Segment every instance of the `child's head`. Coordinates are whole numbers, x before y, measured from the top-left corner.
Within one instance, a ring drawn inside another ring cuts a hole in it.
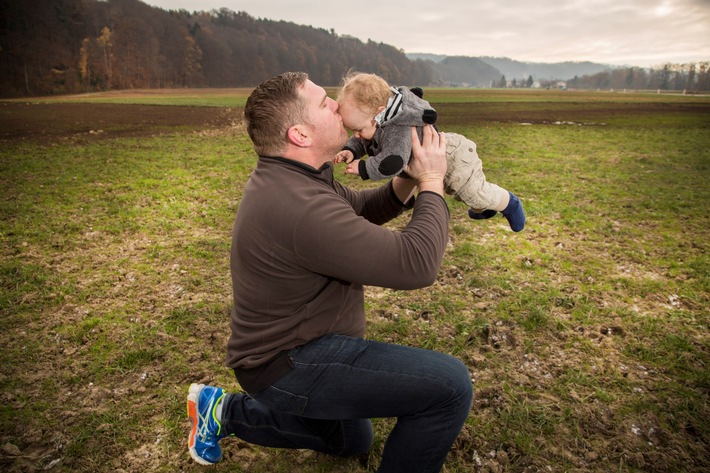
[[[359,73],[350,73],[343,80],[343,84],[338,94],[339,112],[346,127],[351,130],[356,137],[364,139],[371,139],[374,135],[376,128],[374,117],[385,108],[392,93],[389,86],[385,80],[375,74]]]

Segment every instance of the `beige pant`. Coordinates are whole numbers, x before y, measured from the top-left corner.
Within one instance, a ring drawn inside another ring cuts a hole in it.
[[[456,199],[465,203],[475,211],[482,211],[487,209],[502,210],[501,205],[508,202],[509,196],[508,191],[495,184],[487,182],[482,169],[482,162],[476,153],[476,144],[464,136],[454,133],[446,133],[446,143],[447,172],[444,179],[445,192]]]

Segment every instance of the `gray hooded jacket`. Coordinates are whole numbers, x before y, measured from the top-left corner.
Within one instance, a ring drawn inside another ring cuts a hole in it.
[[[351,137],[343,148],[352,151],[356,160],[368,155],[368,159],[360,161],[358,171],[362,179],[380,180],[399,174],[408,162],[411,155],[411,127],[417,127],[419,138],[422,139],[422,127],[426,124],[435,124],[438,115],[430,104],[405,87],[391,88],[393,95],[388,102],[386,109],[375,118],[379,125],[371,141]],[[495,184],[488,182],[482,168],[482,163],[476,151],[476,144],[464,136],[454,133],[447,133],[446,159],[448,168],[444,180],[445,192],[456,199],[465,203],[471,208],[480,211],[491,208],[507,197],[508,191]]]
[[[367,155],[369,159],[360,161],[359,168],[359,174],[364,179],[380,180],[392,177],[400,173],[411,157],[411,127],[418,127],[418,133],[421,140],[423,124],[435,124],[437,116],[436,112],[429,103],[416,95],[406,87],[392,87],[393,95],[389,101],[386,110],[376,117],[379,125],[372,139],[367,140],[351,137],[347,142],[344,149],[350,150],[354,154],[355,160]]]

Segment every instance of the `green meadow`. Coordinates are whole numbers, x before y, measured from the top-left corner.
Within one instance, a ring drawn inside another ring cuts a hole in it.
[[[450,243],[436,283],[426,290],[402,291],[367,287],[368,338],[438,350],[457,356],[469,367],[476,392],[470,416],[449,456],[444,472],[697,472],[710,470],[710,157],[710,96],[630,92],[428,89],[424,96],[438,109],[440,130],[464,134],[476,142],[488,180],[516,193],[524,203],[528,220],[524,232],[512,233],[502,216],[479,222],[468,218],[465,205],[450,198]],[[224,364],[231,298],[229,255],[233,219],[256,157],[239,118],[248,90],[198,90],[121,92],[0,103],[0,327],[1,339],[0,470],[11,472],[57,471],[68,472],[205,472],[187,454],[188,421],[184,402],[190,382],[214,383],[236,392],[240,387]],[[234,115],[218,124],[187,120],[179,125],[144,124],[139,133],[77,129],[70,118],[56,124],[60,132],[17,135],[1,130],[19,116],[30,125],[71,102],[83,104],[77,113],[102,104],[115,104],[117,113],[139,113],[139,105],[165,106],[177,116],[199,106]],[[210,472],[374,472],[393,419],[375,419],[376,440],[368,457],[341,459],[305,451],[274,450],[250,445],[236,438],[221,441],[225,459]],[[343,174],[336,174],[354,188],[378,185]],[[400,229],[407,222],[407,214],[387,226]],[[43,116],[32,112],[42,102]]]

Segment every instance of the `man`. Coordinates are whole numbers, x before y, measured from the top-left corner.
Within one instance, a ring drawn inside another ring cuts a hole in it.
[[[188,396],[188,413],[193,421],[188,443],[191,456],[202,465],[221,461],[219,440],[230,435],[261,446],[308,449],[343,456],[368,452],[373,436],[371,417],[394,417],[398,419],[384,446],[379,472],[437,472],[441,467],[471,408],[472,388],[468,369],[454,357],[426,350],[365,340],[364,284],[403,289],[425,288],[435,280],[448,239],[448,209],[443,198],[443,177],[446,171],[445,138],[429,126],[423,130],[422,143],[413,129],[413,156],[406,169],[408,178],[396,177],[382,187],[358,192],[347,188],[334,180],[332,159],[348,139],[335,102],[303,73],[284,73],[257,86],[244,107],[247,129],[259,159],[246,187],[235,221],[231,258],[234,301],[226,360],[246,394],[225,394],[222,388],[192,384]],[[412,219],[400,233],[379,226],[413,207]]]

